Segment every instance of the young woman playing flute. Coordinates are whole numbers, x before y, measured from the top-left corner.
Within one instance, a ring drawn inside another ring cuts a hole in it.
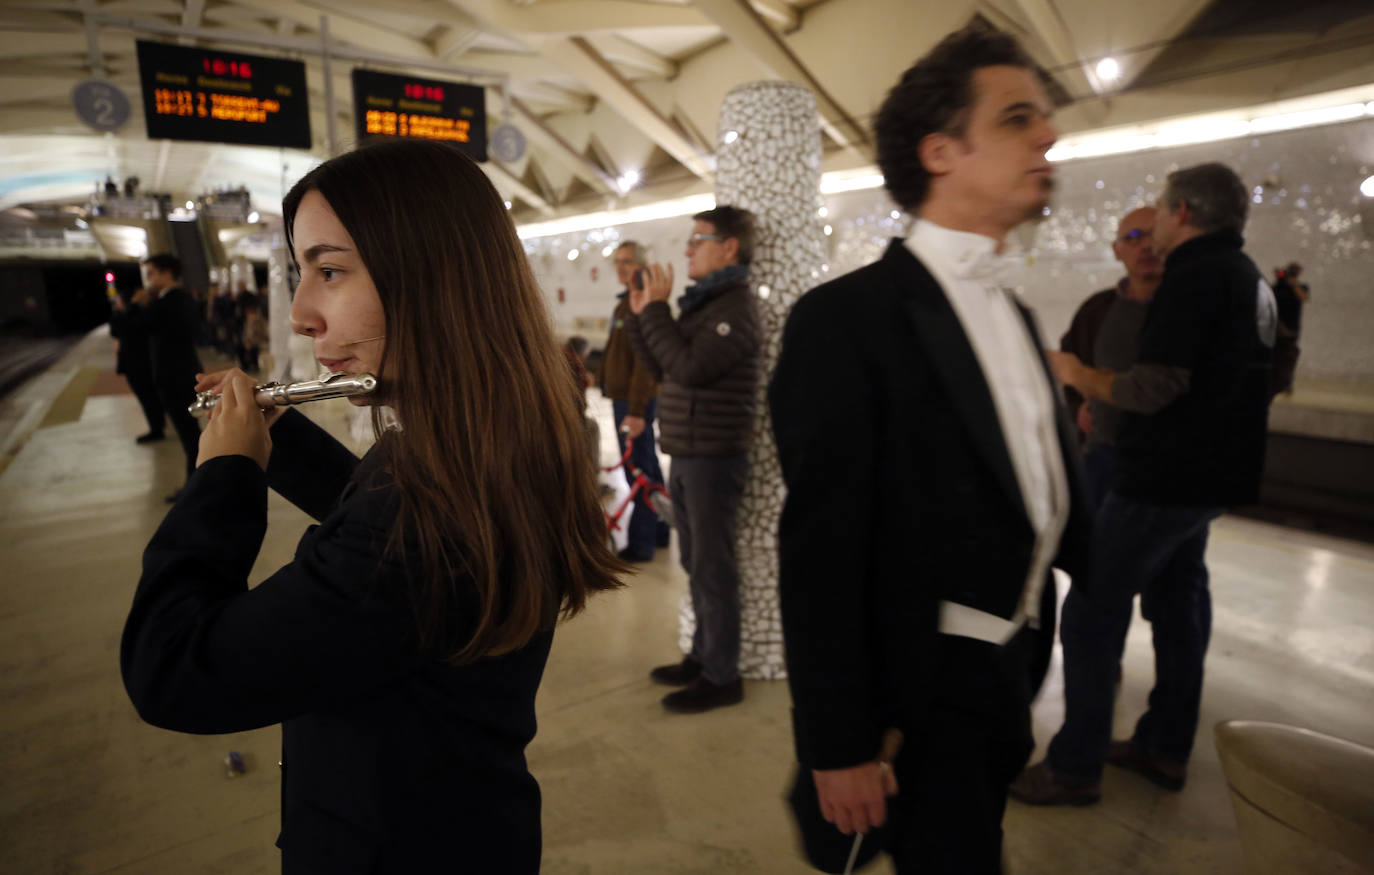
[[[302,178],[283,201],[288,240],[302,276],[290,311],[294,331],[312,338],[316,357],[327,370],[377,375],[379,391],[351,403],[389,405],[397,423],[373,413],[377,443],[360,461],[299,411],[261,410],[253,402],[253,379],[236,370],[203,377],[197,389],[223,391],[199,446],[198,469],[145,550],[143,573],[124,632],[121,657],[126,689],[146,722],[187,733],[225,733],[283,724],[281,853],[285,873],[537,873],[540,859],[540,795],[523,754],[535,731],[534,701],[558,616],[578,613],[593,592],[615,588],[621,567],[608,546],[572,379],[550,329],[550,320],[503,201],[476,164],[443,143],[389,141],[329,160]],[[302,537],[292,562],[251,589],[247,581],[266,528],[269,485],[318,520]]]

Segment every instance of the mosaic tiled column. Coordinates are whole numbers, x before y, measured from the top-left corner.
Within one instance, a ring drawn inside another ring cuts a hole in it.
[[[785,493],[766,403],[767,378],[777,360],[785,317],[795,299],[818,283],[825,252],[825,239],[818,217],[821,150],[817,109],[811,92],[797,84],[772,81],[746,84],[729,92],[721,109],[717,154],[716,203],[750,210],[757,219],[757,237],[750,275],[764,329],[763,359],[749,477],[740,511],[737,548],[741,574],[741,675],[757,679],[785,678],[778,596],[777,526]],[[681,647],[688,652],[695,623],[689,597],[684,597],[681,607]]]

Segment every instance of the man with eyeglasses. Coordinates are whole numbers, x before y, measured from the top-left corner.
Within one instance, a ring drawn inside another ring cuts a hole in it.
[[[1114,287],[1095,293],[1081,305],[1061,342],[1061,350],[1076,355],[1086,366],[1125,371],[1135,362],[1148,305],[1162,277],[1164,263],[1151,247],[1156,210],[1152,207],[1141,207],[1121,218],[1112,247],[1115,256],[1127,273]],[[1083,437],[1085,480],[1093,507],[1099,505],[1111,481],[1116,436],[1120,426],[1121,411],[1104,400],[1086,399],[1071,386],[1066,391],[1070,410]]]
[[[614,424],[618,443],[623,455],[627,436],[634,442],[630,462],[654,481],[662,483],[663,479],[656,450],[653,423],[657,406],[657,381],[647,366],[635,353],[631,345],[627,323],[631,315],[629,296],[637,275],[647,265],[646,249],[638,242],[626,240],[614,250],[613,261],[616,277],[623,289],[619,294],[602,360],[602,393],[612,400]],[[627,530],[627,546],[619,554],[623,560],[639,563],[652,561],[656,547],[667,547],[670,528],[658,519],[644,492],[636,497]],[[633,485],[631,466],[625,466],[625,477]]]
[[[1086,366],[1070,353],[1051,353],[1052,366],[1061,381],[1087,396],[1126,411],[1117,440],[1113,481],[1097,512],[1091,595],[1071,589],[1061,610],[1066,720],[1051,742],[1045,760],[1025,770],[1010,789],[1016,799],[1038,805],[1088,804],[1099,800],[1104,763],[1135,771],[1166,790],[1182,791],[1199,724],[1205,660],[1211,633],[1212,608],[1205,555],[1211,522],[1228,506],[1257,502],[1265,451],[1271,366],[1278,322],[1273,292],[1242,249],[1251,193],[1235,172],[1224,165],[1212,162],[1171,172],[1157,204],[1152,246],[1164,260],[1164,271],[1143,325],[1137,361],[1126,370]],[[1128,739],[1113,740],[1114,672],[1122,654],[1139,593],[1142,616],[1151,623],[1156,675],[1147,708]]]
[[[687,572],[696,625],[691,650],[680,662],[653,668],[650,678],[661,684],[682,687],[662,699],[665,709],[680,713],[697,713],[743,700],[738,664],[740,645],[739,577],[735,549],[737,515],[748,473],[748,454],[753,437],[761,348],[761,324],[748,280],[748,266],[753,252],[754,222],[751,213],[728,205],[697,214],[687,243],[688,277],[694,282],[679,300],[680,316],[674,320],[669,305],[674,269],[656,263],[648,268],[644,284],[631,286],[629,330],[634,350],[661,384],[659,413],[662,447],[672,458],[669,483],[682,566]]]

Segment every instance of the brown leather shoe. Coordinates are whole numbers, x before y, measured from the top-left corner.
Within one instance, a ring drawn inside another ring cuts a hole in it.
[[[1012,797],[1026,804],[1041,806],[1069,805],[1082,806],[1097,803],[1101,797],[1101,783],[1080,785],[1066,784],[1055,775],[1047,760],[1033,766],[1027,767],[1010,787],[1009,792]]]
[[[703,677],[699,677],[682,689],[669,694],[662,699],[662,704],[667,710],[679,713],[698,713],[741,702],[743,698],[742,680],[738,679],[723,685],[714,685]]]
[[[1132,739],[1126,740],[1115,740],[1110,743],[1106,759],[1107,763],[1136,772],[1162,788],[1175,792],[1181,791],[1186,781],[1186,765],[1145,756],[1137,747]]]

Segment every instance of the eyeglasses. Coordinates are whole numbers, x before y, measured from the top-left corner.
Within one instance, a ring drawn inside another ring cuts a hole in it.
[[[687,244],[687,249],[694,249],[705,241],[721,241],[727,239],[724,235],[714,234],[707,234],[693,233],[688,237]]]
[[[1152,231],[1139,229],[1132,229],[1117,237],[1118,242],[1136,244],[1148,239],[1152,239]]]

